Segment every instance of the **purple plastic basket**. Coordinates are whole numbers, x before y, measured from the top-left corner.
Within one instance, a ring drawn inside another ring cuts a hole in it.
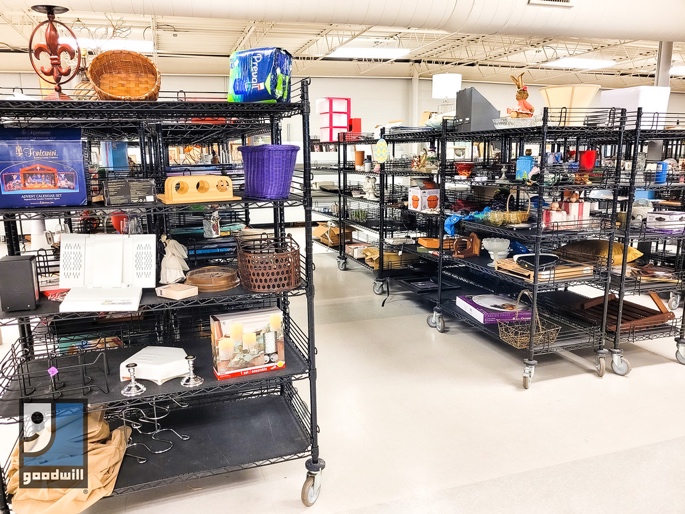
[[[301,147],[294,145],[262,145],[258,146],[242,146],[238,148],[242,154],[244,164],[245,180],[245,197],[264,200],[283,200],[289,197],[290,190],[297,154]]]

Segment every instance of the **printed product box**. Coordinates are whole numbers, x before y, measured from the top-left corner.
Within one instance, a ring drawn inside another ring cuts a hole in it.
[[[285,343],[282,325],[282,313],[280,309],[273,308],[256,311],[240,312],[210,316],[211,336],[214,374],[220,380],[282,369],[286,367],[285,358]]]
[[[87,204],[87,195],[84,155],[80,129],[0,129],[0,208],[20,208],[58,206],[75,206]]]
[[[474,302],[470,296],[457,296],[456,305],[467,314],[478,321],[482,324],[497,324],[498,321],[527,321],[531,319],[531,311],[522,309],[518,311],[518,316],[516,310],[505,311],[501,310],[489,309]],[[503,304],[511,305],[515,305],[516,301],[502,296]]]
[[[439,207],[440,189],[425,189],[418,187],[411,187],[409,190],[409,202],[408,206],[409,210],[422,211],[429,209],[436,209]]]
[[[228,97],[228,102],[246,102],[281,103],[290,101],[290,91],[292,56],[285,50],[278,48],[259,48],[234,52],[230,57],[229,63],[230,67]]]

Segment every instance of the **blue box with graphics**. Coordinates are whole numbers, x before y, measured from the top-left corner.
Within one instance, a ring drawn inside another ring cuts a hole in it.
[[[0,129],[0,208],[20,208],[85,205],[87,201],[86,168],[80,129]]]
[[[228,102],[239,102],[284,103],[290,101],[290,90],[292,59],[291,54],[283,49],[270,47],[238,51],[231,54],[228,94]]]

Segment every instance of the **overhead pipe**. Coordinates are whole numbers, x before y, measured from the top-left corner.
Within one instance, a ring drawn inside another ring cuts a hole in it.
[[[685,2],[669,0],[650,0],[649,5],[637,0],[604,0],[600,2],[584,0],[569,0],[566,8],[562,2],[549,0],[549,5],[530,5],[524,0],[395,0],[348,0],[340,2],[322,2],[318,0],[290,0],[286,3],[269,0],[252,0],[245,2],[166,0],[60,0],[59,4],[75,12],[97,12],[154,16],[165,16],[286,22],[351,24],[355,25],[444,30],[451,33],[496,35],[521,35],[547,37],[570,37],[616,39],[643,39],[657,41],[682,41],[682,21],[685,17]],[[27,12],[35,0],[0,0],[3,13],[22,11]]]

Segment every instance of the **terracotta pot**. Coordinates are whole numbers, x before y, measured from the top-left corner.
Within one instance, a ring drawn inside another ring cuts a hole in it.
[[[427,202],[428,208],[433,209],[437,208],[438,206],[438,196],[434,195],[431,195],[427,197]]]
[[[414,209],[418,209],[420,200],[419,196],[415,195],[413,195],[411,201],[412,199],[412,206]]]

